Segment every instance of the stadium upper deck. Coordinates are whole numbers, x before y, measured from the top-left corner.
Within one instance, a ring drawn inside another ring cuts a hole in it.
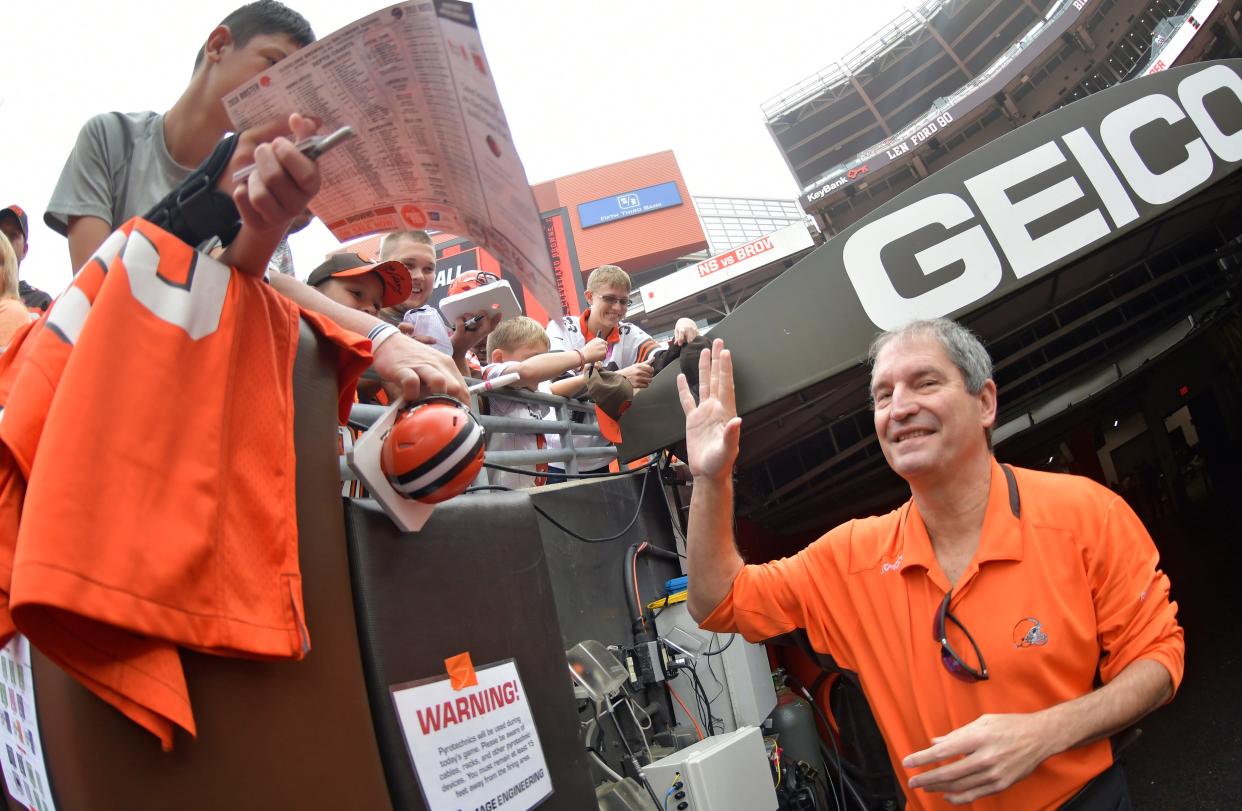
[[[1242,51],[1237,25],[1238,0],[930,0],[899,16],[834,65],[787,90],[763,106],[768,127],[802,190],[802,204],[828,236],[835,233],[945,164],[1044,113],[1138,74],[1189,61],[1225,57]]]

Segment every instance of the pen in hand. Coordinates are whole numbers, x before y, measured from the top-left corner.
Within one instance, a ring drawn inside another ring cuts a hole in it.
[[[317,135],[300,140],[295,144],[295,148],[314,161],[334,147],[355,135],[353,128],[347,125],[331,133],[323,136]],[[237,171],[233,176],[233,181],[240,183],[256,170],[256,166],[252,164]]]

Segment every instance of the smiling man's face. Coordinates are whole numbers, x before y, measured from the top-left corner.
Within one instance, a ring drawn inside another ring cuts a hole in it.
[[[871,391],[874,403],[874,425],[885,457],[894,471],[908,481],[953,474],[961,461],[977,453],[989,454],[985,431],[995,420],[995,386],[989,379],[978,393],[971,394],[961,373],[935,336],[915,334],[886,344],[877,356],[872,376]]]

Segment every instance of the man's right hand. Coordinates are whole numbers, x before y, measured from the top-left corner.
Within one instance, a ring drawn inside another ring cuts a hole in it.
[[[282,136],[270,141],[256,143],[254,139],[265,136],[275,128],[269,123],[268,127],[243,133],[225,175],[217,183],[224,188],[234,185],[232,196],[243,226],[219,259],[251,277],[263,275],[274,250],[295,218],[300,216],[320,188],[320,176],[316,162],[298,151],[293,142]],[[283,128],[297,138],[303,138],[313,134],[318,125],[315,119],[292,113]],[[232,174],[240,156],[248,155],[254,160],[255,169],[243,183],[233,184]]]
[[[635,390],[639,390],[644,389],[650,386],[654,373],[654,369],[651,364],[645,363],[635,363],[637,364],[620,369],[619,373],[625,376],[630,382]]]
[[[261,145],[269,144],[282,137],[291,137],[295,140],[314,134],[321,124],[320,120],[312,116],[293,116],[273,118],[261,125],[244,130],[238,136],[237,144],[227,166],[217,181],[215,188],[231,196],[240,187],[246,185],[246,179],[240,182],[233,180],[235,173],[256,163],[256,152]]]
[[[403,398],[410,402],[434,394],[445,394],[466,403],[470,401],[464,380],[452,358],[403,334],[397,334],[385,340],[374,353],[374,368],[383,380],[400,384]]]
[[[703,350],[699,359],[699,401],[697,406],[684,374],[679,374],[677,380],[679,396],[686,418],[687,460],[694,478],[727,479],[731,476],[734,463],[738,455],[741,420],[737,415],[736,410],[731,354],[719,338],[712,342],[711,351]]]

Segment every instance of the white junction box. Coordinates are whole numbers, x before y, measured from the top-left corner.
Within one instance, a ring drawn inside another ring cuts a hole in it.
[[[644,767],[642,771],[661,801],[679,783],[683,784],[668,797],[667,808],[683,811],[774,811],[779,807],[761,731],[757,727],[747,726],[730,733],[707,738]]]

